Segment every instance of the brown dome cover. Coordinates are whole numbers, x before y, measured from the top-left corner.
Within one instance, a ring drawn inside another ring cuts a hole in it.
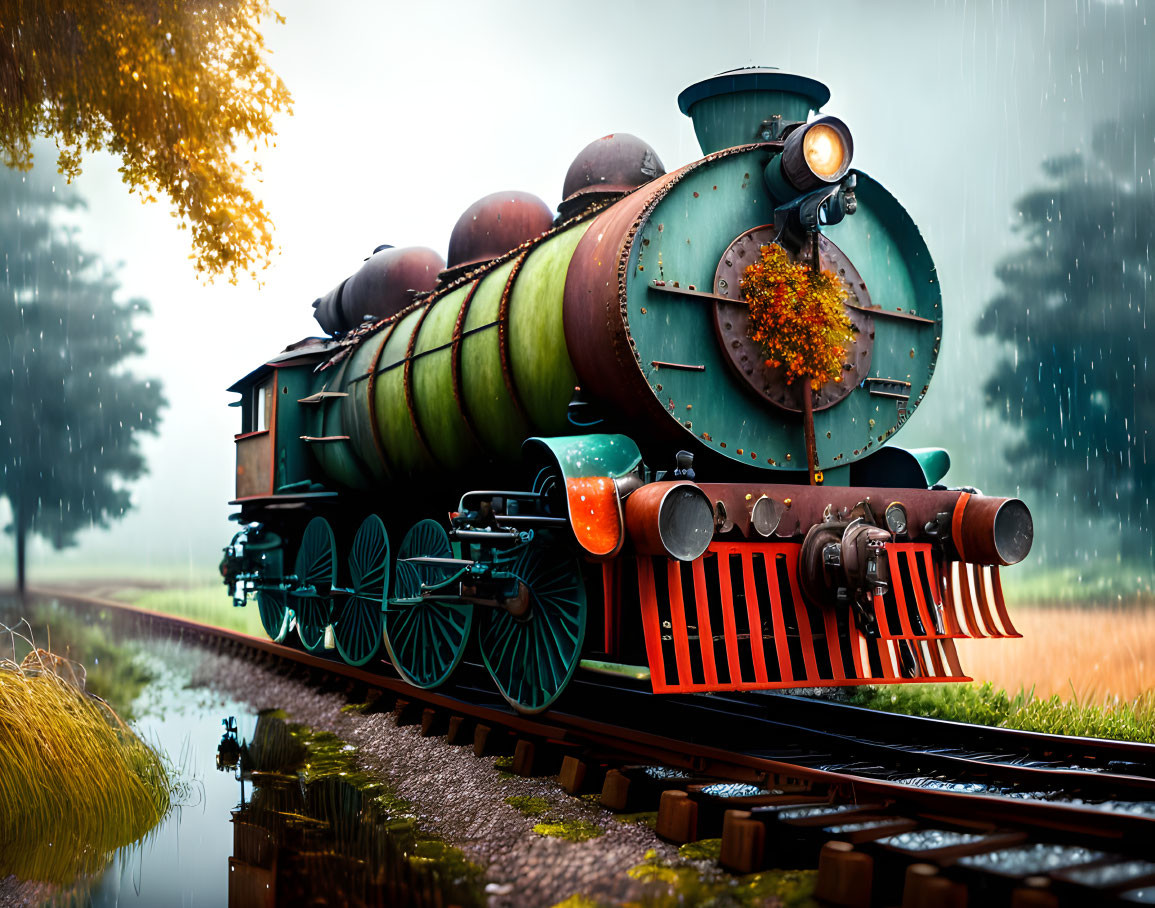
[[[541,199],[530,193],[515,191],[504,191],[490,194],[475,202],[460,216],[452,232],[449,243],[447,269],[452,270],[489,261],[550,229],[553,221],[552,212]]]
[[[314,302],[315,316],[323,330],[331,334],[352,330],[362,323],[367,316],[375,320],[389,317],[402,309],[413,300],[411,291],[424,292],[434,289],[437,275],[444,266],[441,256],[433,250],[424,247],[380,248],[367,259],[360,269],[324,296]]]
[[[563,189],[563,202],[558,208],[564,218],[577,213],[584,207],[585,196],[594,195],[624,194],[666,173],[664,166],[651,146],[636,136],[626,133],[614,133],[591,142],[575,158],[566,174]]]

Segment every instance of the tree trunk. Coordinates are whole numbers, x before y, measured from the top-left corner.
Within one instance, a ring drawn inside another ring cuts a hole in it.
[[[19,604],[23,606],[26,596],[26,516],[22,491],[17,491],[15,500],[13,528],[14,528],[16,556],[16,593]]]
[[[813,389],[811,380],[804,377],[802,390],[805,444],[808,468],[808,482],[811,486],[816,484],[815,476],[817,465],[816,446],[813,409]]]

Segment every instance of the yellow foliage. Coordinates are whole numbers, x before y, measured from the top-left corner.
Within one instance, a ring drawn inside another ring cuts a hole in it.
[[[208,5],[169,0],[0,0],[0,148],[8,166],[28,169],[32,164],[31,140],[39,134],[54,136],[59,150],[58,168],[70,180],[80,172],[83,153],[105,149],[120,157],[122,180],[149,202],[160,192],[171,199],[182,228],[190,229],[198,271],[210,278],[226,272],[230,279],[268,265],[273,246],[272,225],[264,207],[246,185],[246,175],[259,169],[253,162],[234,159],[239,141],[252,148],[274,136],[273,115],[291,109],[291,95],[267,63],[267,48],[256,24],[268,14],[283,22],[265,0],[220,0]]]
[[[767,357],[767,365],[784,368],[788,385],[798,378],[809,378],[815,387],[841,377],[848,346],[854,342],[853,328],[843,303],[848,295],[837,274],[824,270],[815,271],[804,264],[792,263],[780,245],[762,246],[760,259],[745,269],[741,292],[749,305],[751,338],[760,344]]]

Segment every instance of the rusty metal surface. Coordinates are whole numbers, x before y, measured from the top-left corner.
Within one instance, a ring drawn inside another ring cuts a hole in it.
[[[663,481],[646,484],[633,492],[625,500],[625,517],[627,534],[636,551],[642,554],[692,560],[703,553],[713,536],[713,504],[694,483],[687,481]],[[692,519],[698,515],[691,512],[675,513],[673,496],[693,490],[703,500],[703,516],[697,522]],[[698,525],[687,527],[671,527],[671,520],[678,516]],[[686,539],[686,529],[697,530],[697,539]]]
[[[1027,540],[1010,538],[1019,528],[1012,523],[1018,515],[1011,513],[1011,509],[1017,509],[1017,499],[1011,499],[972,495],[963,502],[956,542],[960,552],[965,552],[966,559],[977,563],[1007,565],[1018,563],[1030,549],[1029,537],[1033,529],[1028,511],[1025,516],[1025,525],[1028,535]],[[1026,552],[1021,551],[1025,545]]]
[[[721,256],[715,275],[714,294],[732,299],[733,303],[716,303],[714,310],[714,322],[718,339],[734,372],[764,399],[792,413],[801,413],[803,408],[800,392],[803,382],[787,384],[784,368],[769,366],[760,345],[750,337],[748,306],[742,296],[741,286],[746,268],[759,259],[761,247],[774,242],[777,232],[773,225],[764,225],[747,231],[735,239]],[[873,317],[862,308],[872,305],[865,283],[847,256],[832,242],[823,235],[819,235],[820,266],[839,275],[847,291],[847,312],[854,329],[855,342],[847,349],[841,381],[824,383],[813,395],[814,411],[828,409],[846,397],[869,375],[874,337]],[[787,252],[793,261],[798,257]]]
[[[465,405],[462,383],[462,365],[461,361],[464,327],[470,305],[481,282],[479,278],[472,283],[465,295],[453,329],[450,360],[451,364],[451,376],[454,400],[462,421],[470,437],[477,448],[482,448],[481,439]]]
[[[444,262],[437,252],[424,247],[396,248],[389,247],[372,254],[355,273],[314,303],[316,320],[327,333],[347,332],[356,329],[368,318],[377,320],[394,315],[413,301],[415,293],[427,292],[434,288],[438,274],[444,267]]]
[[[573,216],[584,207],[585,197],[592,195],[625,194],[666,173],[665,167],[652,147],[636,136],[626,133],[613,133],[595,140],[580,151],[569,167],[563,185],[563,201],[558,209],[563,217]]]
[[[417,416],[414,392],[412,382],[412,368],[415,346],[419,336],[422,323],[433,307],[432,302],[428,302],[420,315],[409,338],[403,368],[403,384],[406,406],[410,423],[426,460],[432,460],[432,453]]]
[[[433,302],[465,284],[479,280],[492,270],[574,225],[592,219],[606,206],[602,205],[583,212],[555,225],[546,233],[525,242],[495,259],[463,270],[447,278],[445,270],[439,276],[440,280],[435,289],[425,294],[419,294],[412,303],[389,317],[373,322],[367,322],[351,330],[335,341],[329,338],[319,339],[323,346],[322,355],[329,356],[317,367],[317,371],[324,371],[337,365],[352,353],[355,348],[380,331],[388,329],[418,307]]]
[[[656,442],[685,442],[686,430],[681,423],[671,417],[647,380],[643,365],[631,335],[627,312],[628,263],[638,231],[665,196],[682,178],[716,161],[766,146],[745,145],[721,151],[660,177],[601,212],[576,248],[566,279],[564,317],[567,346],[583,388],[604,399],[614,400],[624,419],[641,421],[637,428]]]
[[[553,214],[540,198],[530,193],[517,191],[503,191],[490,194],[475,202],[460,216],[454,227],[449,241],[448,260],[442,279],[446,281],[457,275],[465,267],[491,261],[550,230],[553,225]]]
[[[751,513],[758,500],[764,496],[781,505],[781,518],[772,536],[787,538],[805,534],[810,528],[834,520],[844,519],[860,502],[868,501],[880,520],[886,507],[896,501],[903,505],[908,515],[908,536],[914,542],[933,538],[927,534],[926,525],[937,521],[939,513],[948,515],[947,525],[956,540],[954,547],[961,560],[971,563],[994,565],[1006,564],[999,556],[994,544],[995,527],[994,516],[1009,503],[1019,500],[969,494],[960,490],[944,490],[788,485],[745,483],[701,483],[700,487],[715,505],[722,503],[727,518],[743,537],[757,540],[762,537],[751,527]],[[962,546],[957,546],[957,537],[963,540]]]
[[[513,381],[509,347],[509,309],[512,290],[520,270],[528,257],[530,250],[526,249],[515,261],[502,292],[498,315],[498,342],[502,376],[510,399],[518,416],[528,426],[530,422],[523,403]]]
[[[631,346],[620,302],[624,290],[619,273],[622,261],[628,254],[639,217],[660,189],[674,180],[681,170],[657,179],[649,186],[625,198],[599,214],[576,248],[567,276],[564,301],[564,322],[567,347],[584,389],[601,398],[615,400],[626,418],[637,417],[647,410],[654,412],[656,399],[639,368],[636,355]],[[659,430],[666,428],[665,412],[658,404],[656,424]]]

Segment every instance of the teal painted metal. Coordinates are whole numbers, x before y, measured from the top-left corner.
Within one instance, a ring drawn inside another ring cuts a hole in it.
[[[469,642],[474,610],[472,605],[443,602],[421,596],[422,585],[433,586],[450,578],[453,572],[446,566],[409,563],[405,559],[419,557],[450,558],[453,553],[447,534],[440,524],[432,520],[421,520],[410,529],[398,550],[392,592],[384,611],[384,641],[393,665],[406,680],[418,687],[429,689],[437,687],[445,682],[459,663]]]
[[[766,140],[758,133],[762,122],[778,114],[784,122],[805,121],[810,110],[818,111],[830,96],[830,91],[820,81],[767,69],[747,69],[727,72],[691,85],[681,93],[678,100],[681,111],[692,118],[696,136],[704,154],[710,154],[723,149]]]
[[[344,661],[353,665],[363,665],[375,656],[382,642],[384,597],[389,584],[389,540],[384,524],[376,514],[370,514],[362,523],[355,535],[349,555],[350,594],[335,610],[333,628],[336,647]]]
[[[280,643],[285,639],[290,627],[292,616],[292,612],[288,605],[288,595],[284,591],[268,589],[259,589],[256,594],[259,615],[264,629],[273,642]]]
[[[643,459],[635,442],[627,436],[618,434],[591,434],[582,436],[536,437],[525,440],[526,451],[537,459],[546,459],[556,464],[565,479],[601,476],[615,478],[621,478],[636,469]]]
[[[587,610],[585,589],[578,564],[569,546],[545,543],[537,539],[511,554],[499,567],[515,575],[530,591],[529,613],[519,618],[502,608],[485,609],[480,616],[478,641],[486,666],[505,699],[521,713],[537,713],[549,707],[564,690],[578,665],[585,635]]]
[[[950,456],[947,450],[940,448],[915,448],[907,451],[914,457],[922,470],[925,477],[927,488],[940,482],[950,469]]]
[[[801,417],[766,404],[731,370],[715,337],[710,303],[652,290],[651,280],[675,281],[710,291],[721,252],[750,226],[772,222],[773,213],[761,176],[771,151],[758,147],[705,162],[675,182],[640,225],[628,261],[626,315],[639,364],[655,396],[689,436],[727,458],[749,465],[780,470],[805,469],[805,451]],[[857,213],[826,232],[858,268],[876,306],[931,318],[931,324],[875,315],[871,376],[910,383],[908,414],[919,404],[933,370],[941,334],[941,301],[930,255],[907,213],[879,184],[862,174]],[[895,400],[874,394],[869,381],[835,405],[815,414],[819,470],[844,465],[867,456],[896,432],[903,420]]]
[[[307,437],[333,440],[306,442],[325,475],[350,488],[365,489],[372,487],[373,478],[353,449],[344,417],[343,397],[322,397],[318,403],[300,404],[300,408],[306,408]],[[313,388],[314,394],[347,393],[347,379],[351,360],[346,360],[335,369],[318,374]]]
[[[298,400],[310,394],[313,379],[309,368],[305,366],[281,367],[275,370],[275,393],[276,453],[274,465],[274,492],[280,492],[283,488],[320,479],[321,475],[305,443],[300,440],[300,436],[308,433],[308,413],[298,404]]]
[[[314,517],[305,528],[295,563],[297,587],[291,591],[291,595],[299,638],[309,652],[321,651],[324,646],[325,631],[331,620],[331,590],[336,580],[337,561],[334,534],[328,521],[322,517]]]

